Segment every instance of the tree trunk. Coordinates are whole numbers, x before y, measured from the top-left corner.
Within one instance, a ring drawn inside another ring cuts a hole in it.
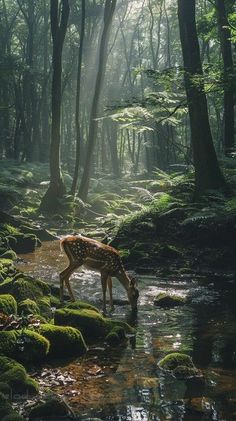
[[[102,85],[103,80],[106,66],[107,56],[107,48],[112,20],[114,12],[116,5],[116,0],[106,0],[105,4],[104,15],[104,25],[101,40],[99,54],[99,65],[97,74],[94,94],[91,111],[90,120],[88,142],[87,153],[86,158],[85,165],[82,178],[79,191],[79,195],[82,200],[86,200],[88,193],[91,168],[93,158],[93,154],[96,140],[98,124],[97,120],[98,114],[99,101],[101,93]]]
[[[73,180],[71,188],[71,195],[75,195],[78,177],[79,169],[79,164],[81,159],[80,154],[81,149],[80,144],[81,139],[80,116],[79,117],[80,109],[80,104],[81,78],[82,62],[83,46],[85,30],[85,0],[81,0],[81,22],[80,41],[78,59],[77,77],[76,100],[75,120],[76,136],[76,156],[74,172]]]
[[[50,157],[50,184],[46,193],[41,202],[40,209],[45,212],[52,213],[56,211],[58,204],[58,199],[62,197],[65,192],[65,187],[63,181],[61,172],[60,155],[61,113],[61,86],[62,64],[62,52],[64,40],[67,28],[67,24],[69,16],[69,4],[68,0],[63,0],[62,2],[61,15],[60,16],[58,0],[51,0],[50,16],[51,18],[51,30],[53,42],[53,52],[52,65],[53,69],[52,82],[52,119],[51,134]]]
[[[195,197],[197,198],[209,190],[216,190],[220,189],[225,190],[226,184],[223,176],[220,170],[213,143],[209,122],[206,96],[203,82],[196,83],[193,79],[197,77],[201,82],[203,74],[200,56],[200,52],[197,34],[195,16],[195,0],[178,0],[178,12],[180,35],[183,57],[185,73],[185,85],[190,119],[191,135],[195,173]]]
[[[229,27],[224,0],[216,0],[216,6],[218,21],[218,27],[220,39],[221,49],[224,67],[224,136],[223,134],[224,150],[226,155],[232,151],[234,147],[234,95],[233,66],[233,61],[231,43],[231,33]]]

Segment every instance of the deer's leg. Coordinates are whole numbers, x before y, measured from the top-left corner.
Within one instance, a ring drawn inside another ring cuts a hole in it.
[[[107,272],[101,272],[101,280],[103,296],[103,312],[106,313],[106,296],[107,282],[108,276]]]
[[[82,265],[82,262],[75,261],[71,261],[68,267],[62,271],[59,275],[60,283],[60,300],[63,304],[64,298],[64,282],[67,287],[70,297],[72,301],[75,301],[75,298],[69,282],[69,278],[74,271],[80,266]]]
[[[108,276],[107,281],[108,288],[109,292],[110,304],[110,309],[113,310],[114,310],[113,300],[112,291],[112,280],[111,276]]]

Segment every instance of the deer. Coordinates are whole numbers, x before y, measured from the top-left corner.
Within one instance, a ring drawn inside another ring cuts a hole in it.
[[[101,280],[103,297],[103,311],[106,315],[106,292],[108,286],[109,294],[110,311],[114,310],[112,291],[112,277],[116,277],[126,290],[128,299],[131,306],[132,311],[136,311],[139,294],[136,281],[133,277],[129,276],[125,270],[119,253],[116,249],[109,245],[104,244],[94,239],[88,238],[80,234],[78,235],[70,235],[63,238],[60,242],[61,249],[67,255],[70,264],[59,274],[60,282],[60,300],[63,304],[64,296],[64,285],[67,287],[71,301],[75,301],[75,297],[70,284],[69,279],[70,277],[79,267],[84,266],[89,269],[100,272],[101,276]]]

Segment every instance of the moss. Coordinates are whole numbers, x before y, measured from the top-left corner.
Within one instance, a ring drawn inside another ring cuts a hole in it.
[[[40,329],[40,333],[49,340],[50,344],[50,349],[49,356],[54,357],[62,357],[79,356],[84,354],[87,350],[87,348],[83,338],[79,330],[75,328],[71,327],[63,326],[57,326],[49,324],[43,324]]]
[[[3,393],[0,393],[0,418],[1,420],[7,415],[11,414],[13,411],[12,407]]]
[[[0,355],[0,381],[6,384],[10,387],[11,393],[16,394],[16,393],[27,394],[25,393],[32,394],[37,394],[39,390],[39,384],[27,374],[25,368],[20,364],[14,360],[8,358]]]
[[[54,419],[62,417],[64,417],[69,414],[68,413],[68,406],[59,398],[55,396],[52,396],[44,402],[37,405],[32,409],[29,415],[29,419],[30,421],[36,419],[44,419],[52,417]]]
[[[47,297],[44,296],[37,301],[37,305],[38,305],[40,311],[39,312],[41,315],[47,319],[51,319],[52,318],[52,314],[50,298],[49,296]]]
[[[6,382],[2,382],[1,380],[0,385],[0,393],[1,393],[6,396],[10,396],[11,394],[11,388]]]
[[[87,338],[91,339],[105,337],[109,333],[110,327],[109,322],[99,313],[93,310],[87,309],[78,310],[74,309],[65,308],[56,310],[54,319],[56,325],[72,326],[78,328],[81,332],[86,341]]]
[[[4,259],[5,261],[9,260],[8,261],[16,260],[17,258],[17,257],[16,253],[12,250],[8,250],[1,255],[1,259]]]
[[[12,295],[8,294],[3,294],[5,295],[0,295],[0,312],[4,312],[3,313],[8,315],[17,313],[17,304],[15,299]]]
[[[172,371],[176,369],[177,367],[182,366],[190,368],[195,368],[192,360],[191,357],[185,354],[179,353],[171,353],[163,358],[159,363],[159,367],[163,368],[161,369]]]
[[[62,305],[59,298],[54,295],[51,295],[50,298],[50,303],[51,307],[60,308]]]
[[[79,309],[77,310],[85,309],[92,310],[98,313],[100,313],[100,312],[96,307],[91,305],[88,303],[81,301],[78,300],[74,302],[70,302],[67,306],[66,304],[66,308],[73,309]]]
[[[174,376],[179,379],[184,379],[193,377],[197,375],[198,375],[198,370],[194,367],[188,367],[184,365],[178,365],[173,371]]]
[[[33,234],[24,234],[20,233],[18,234],[14,234],[7,237],[9,246],[17,253],[22,253],[33,252],[40,243],[36,236]]]
[[[116,326],[109,332],[105,339],[108,344],[112,346],[114,346],[118,345],[123,342],[126,341],[125,330],[124,328],[120,326]]]
[[[23,315],[33,314],[35,315],[40,313],[40,312],[39,308],[37,304],[34,300],[28,299],[26,299],[18,303],[18,314],[25,314]]]
[[[180,295],[167,293],[165,292],[161,292],[155,297],[154,302],[154,303],[156,306],[167,307],[171,307],[184,305],[186,302],[186,298]]]
[[[1,421],[23,421],[26,419],[24,418],[20,415],[16,413],[13,412],[11,413],[10,414],[3,417]]]
[[[14,296],[17,302],[24,301],[26,299],[30,299],[36,301],[41,298],[45,295],[50,295],[50,288],[45,282],[32,278],[21,273],[17,273],[13,278],[7,278],[0,286],[0,293],[4,294],[5,293],[9,293]]]
[[[121,330],[128,333],[132,333],[136,332],[127,323],[120,321],[112,320],[108,318],[103,317],[100,312],[89,309],[83,309],[79,310],[66,308],[56,310],[55,315],[55,325],[61,325],[72,326],[78,328],[81,332],[85,340],[91,340],[101,338],[105,338],[113,330],[113,335],[117,335],[119,330],[119,343],[121,340]],[[118,331],[115,334],[115,329]],[[118,336],[116,339],[118,340]]]
[[[0,354],[10,357],[15,358],[20,361],[28,363],[41,361],[45,358],[48,353],[49,349],[49,341],[41,335],[33,331],[27,329],[23,332],[19,331],[0,331]]]

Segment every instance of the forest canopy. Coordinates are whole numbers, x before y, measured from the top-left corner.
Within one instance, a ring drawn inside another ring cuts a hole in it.
[[[1,0],[0,27],[1,38],[0,71],[1,112],[0,119],[0,157],[20,161],[50,163],[50,187],[42,202],[41,210],[52,211],[57,199],[66,194],[62,173],[66,170],[72,177],[70,193],[87,201],[90,177],[111,176],[118,179],[127,173],[151,175],[156,168],[166,171],[182,166],[188,169],[195,168],[196,194],[200,194],[209,189],[227,190],[225,181],[218,165],[218,159],[233,156],[235,152],[234,140],[236,11],[234,0],[180,0],[176,2],[167,0],[105,1]],[[187,30],[188,36],[184,39]]]

